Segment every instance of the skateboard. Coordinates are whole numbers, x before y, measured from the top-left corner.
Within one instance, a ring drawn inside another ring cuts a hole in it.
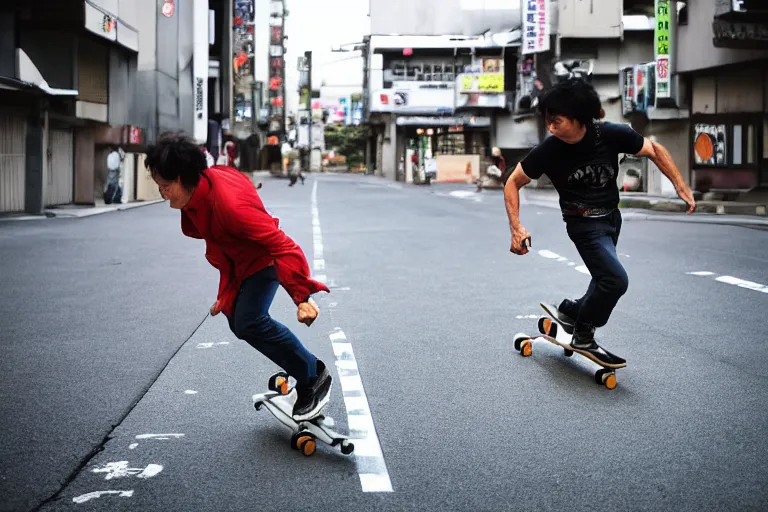
[[[315,453],[318,440],[332,447],[339,446],[343,455],[350,455],[354,450],[354,444],[350,442],[348,437],[338,433],[332,429],[334,423],[332,418],[321,415],[309,420],[295,421],[292,415],[293,409],[297,396],[297,392],[289,383],[288,375],[283,372],[279,372],[270,377],[268,385],[269,392],[253,395],[254,406],[257,411],[264,407],[282,423],[292,431],[291,442],[291,447],[301,452],[308,457]]]
[[[595,381],[609,389],[614,389],[617,384],[615,370],[626,367],[626,360],[598,346],[598,349],[584,350],[576,349],[571,346],[572,335],[566,331],[566,327],[553,316],[543,316],[538,319],[538,329],[541,335],[532,337],[522,333],[515,334],[513,347],[525,357],[532,355],[533,339],[543,339],[562,348],[566,357],[570,357],[576,353],[603,367],[594,374]],[[549,311],[545,305],[540,305],[549,315]]]

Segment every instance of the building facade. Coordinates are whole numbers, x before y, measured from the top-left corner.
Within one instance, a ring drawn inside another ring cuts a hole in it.
[[[714,198],[765,200],[768,183],[768,44],[768,7],[759,2],[723,0],[703,0],[691,2],[668,0],[656,0],[654,4],[655,26],[653,45],[654,59],[648,62],[638,62],[624,69],[621,81],[625,118],[644,134],[661,142],[668,148],[694,190]],[[649,178],[649,191],[675,194],[670,184],[662,178],[657,188]]]
[[[39,214],[47,207],[75,202],[90,204],[103,195],[105,159],[99,160],[99,151],[110,144],[128,143],[140,133],[134,122],[131,95],[136,75],[138,44],[137,13],[134,3],[126,0],[44,0],[33,4],[13,0],[0,5],[0,125],[0,190],[0,212],[23,212]]]

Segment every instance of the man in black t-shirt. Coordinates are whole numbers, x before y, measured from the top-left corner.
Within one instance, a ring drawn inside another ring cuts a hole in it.
[[[622,222],[619,210],[618,169],[618,155],[622,153],[650,158],[673,184],[680,198],[686,202],[689,214],[695,210],[695,202],[690,189],[683,180],[669,153],[663,146],[640,135],[629,126],[599,121],[604,115],[599,97],[591,85],[580,79],[570,79],[554,86],[540,97],[538,111],[544,116],[547,128],[551,135],[534,148],[517,166],[505,184],[504,195],[512,235],[511,252],[520,255],[530,252],[523,243],[530,235],[519,221],[519,190],[533,179],[537,179],[546,173],[559,195],[559,200],[568,235],[575,245],[592,277],[586,294],[576,301],[564,299],[560,305],[548,307],[573,337],[571,344],[575,349],[590,350],[598,348],[594,338],[595,328],[604,326],[617,303],[628,287],[628,277],[615,252]]]

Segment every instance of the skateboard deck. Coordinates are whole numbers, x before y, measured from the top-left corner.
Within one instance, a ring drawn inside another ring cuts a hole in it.
[[[566,350],[578,353],[583,356],[588,358],[597,364],[605,368],[612,369],[617,369],[626,367],[626,360],[606,350],[598,345],[597,349],[584,350],[573,348],[570,344],[572,340],[572,335],[566,331],[573,329],[561,322],[554,316],[546,304],[539,303],[543,310],[547,313],[548,317],[541,317],[538,322],[538,329],[544,339],[560,346]]]
[[[576,353],[603,367],[594,374],[595,381],[609,389],[614,389],[617,383],[614,370],[626,367],[626,361],[600,347],[594,350],[582,350],[574,348],[570,345],[572,336],[566,332],[564,326],[554,318],[549,316],[539,317],[538,324],[539,335],[532,336],[522,333],[515,334],[513,347],[526,357],[532,355],[533,340],[543,339],[562,348],[566,357],[570,357]]]
[[[257,411],[264,407],[276,418],[292,431],[291,447],[302,452],[306,457],[315,454],[317,440],[333,447],[339,446],[342,453],[349,456],[354,450],[354,445],[349,441],[348,437],[333,430],[334,422],[332,418],[321,415],[308,420],[297,421],[293,419],[293,409],[297,396],[295,388],[290,387],[287,374],[281,372],[271,376],[269,383],[270,392],[252,395],[254,406]]]

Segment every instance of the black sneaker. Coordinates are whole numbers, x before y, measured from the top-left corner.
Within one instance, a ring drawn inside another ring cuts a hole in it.
[[[310,384],[296,385],[297,397],[293,410],[293,419],[297,421],[302,421],[311,419],[318,416],[323,407],[328,403],[330,396],[330,392],[332,385],[332,378],[323,361],[317,360],[317,377],[311,379]]]
[[[580,327],[574,331],[570,345],[574,348],[580,350],[594,350],[599,348],[594,338],[595,328],[593,327],[588,327],[584,328]]]

